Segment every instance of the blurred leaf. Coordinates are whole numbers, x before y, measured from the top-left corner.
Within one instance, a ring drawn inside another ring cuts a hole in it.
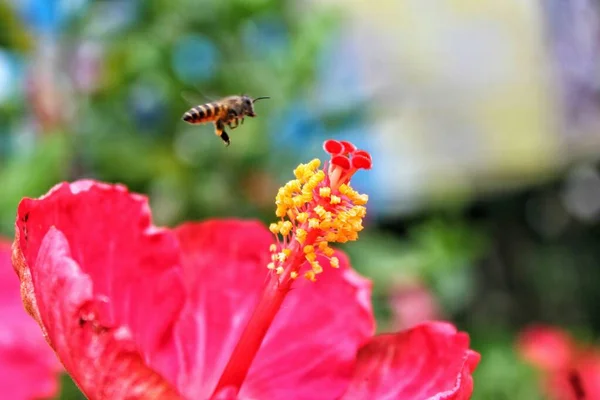
[[[30,154],[14,154],[0,169],[0,186],[2,190],[0,196],[0,229],[4,234],[13,235],[17,204],[24,197],[36,197],[41,195],[58,182],[67,179],[69,171],[71,150],[69,144],[67,135],[59,133],[43,136]]]

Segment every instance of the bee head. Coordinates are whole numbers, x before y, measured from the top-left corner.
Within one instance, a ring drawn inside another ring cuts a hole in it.
[[[250,96],[244,95],[242,95],[242,106],[245,114],[251,117],[256,117],[256,114],[254,110],[254,103],[258,100],[263,99],[267,99],[270,97],[258,97],[254,99],[253,100]]]

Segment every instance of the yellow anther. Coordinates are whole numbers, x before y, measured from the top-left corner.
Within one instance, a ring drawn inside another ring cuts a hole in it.
[[[296,220],[297,221],[301,223],[305,223],[308,218],[308,213],[304,212],[300,212],[302,213],[297,214],[295,218]]]
[[[323,198],[327,198],[331,196],[331,188],[327,187],[321,187],[319,191],[319,195]]]
[[[312,170],[316,170],[320,167],[321,163],[322,162],[318,159],[316,158],[312,160],[308,163],[308,168],[310,168]]]
[[[295,208],[299,208],[306,204],[307,202],[302,195],[298,195],[298,196],[293,197],[293,205]]]
[[[338,234],[332,231],[328,231],[325,236],[325,240],[328,242],[336,242],[337,240]]]
[[[296,231],[296,235],[295,237],[297,241],[301,244],[303,244],[306,238],[307,234],[306,230],[302,229],[303,228],[298,228]]]
[[[323,217],[324,214],[325,216],[326,210],[320,205],[319,205],[314,208],[314,212],[320,217]]]
[[[291,222],[289,221],[284,221],[281,226],[281,227],[280,231],[283,236],[287,236],[290,232],[293,226]]]
[[[366,194],[361,194],[352,199],[353,203],[360,206],[367,204],[368,200],[368,195]]]
[[[312,270],[315,274],[320,274],[323,272],[323,268],[322,267],[318,262],[314,261],[315,262],[310,262]]]
[[[279,227],[279,225],[275,223],[271,223],[269,226],[269,230],[274,234],[278,234],[280,230]]]
[[[304,274],[304,276],[305,278],[313,282],[315,282],[316,281],[315,274],[312,270],[308,271]]]
[[[320,220],[315,218],[310,218],[308,222],[309,222],[309,228],[319,228],[320,226]]]
[[[333,188],[323,184],[327,174],[319,168],[321,163],[317,158],[299,166],[294,170],[295,178],[278,190],[275,202],[276,206],[276,215],[283,220],[269,226],[270,231],[277,235],[287,236],[292,235],[302,247],[296,251],[301,253],[311,266],[310,270],[303,275],[308,279],[315,282],[317,274],[323,273],[323,269],[317,260],[320,254],[328,257],[333,268],[339,268],[339,259],[333,256],[336,251],[328,245],[332,243],[342,243],[359,238],[357,233],[363,230],[362,221],[366,214],[367,195],[359,194],[347,184],[342,184]],[[273,261],[267,266],[273,270],[282,275],[286,271],[284,263],[290,260],[292,252],[290,248],[281,249],[279,245],[274,244],[270,246]],[[298,271],[289,272],[291,279],[296,279],[299,275]],[[307,243],[308,231],[313,241]],[[295,244],[288,247],[296,249]]]
[[[336,257],[331,257],[330,261],[331,267],[335,268],[339,268],[339,259]]]
[[[275,264],[272,262],[270,262],[267,266],[267,268],[271,270],[275,269]]]
[[[303,193],[301,196],[304,202],[307,203],[311,202],[313,200],[313,196],[312,192],[307,192],[309,193]]]
[[[331,228],[332,226],[332,221],[323,221],[322,223],[321,221],[319,228],[322,230],[327,230]]]

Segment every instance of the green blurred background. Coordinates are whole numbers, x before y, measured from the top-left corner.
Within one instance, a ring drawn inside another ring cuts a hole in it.
[[[326,137],[350,140],[373,153],[374,170],[359,174],[354,185],[371,196],[367,226],[359,241],[345,245],[355,268],[375,281],[373,298],[380,331],[405,328],[427,317],[449,319],[471,334],[472,346],[483,355],[476,374],[474,399],[541,399],[535,372],[520,362],[514,350],[515,335],[528,324],[540,321],[562,326],[591,342],[600,333],[600,315],[596,310],[600,279],[600,175],[596,159],[600,153],[598,56],[600,52],[600,15],[597,1],[452,0],[442,3],[419,0],[381,1],[377,8],[367,1],[215,0],[0,0],[0,233],[11,238],[16,206],[23,196],[40,196],[57,182],[85,177],[120,183],[149,196],[156,224],[173,226],[183,221],[228,216],[273,220],[274,196],[297,163],[321,155],[320,144]],[[258,116],[234,131],[227,149],[209,126],[189,126],[180,117],[197,100],[241,93],[272,98],[256,104]],[[66,376],[60,399],[83,398]]]

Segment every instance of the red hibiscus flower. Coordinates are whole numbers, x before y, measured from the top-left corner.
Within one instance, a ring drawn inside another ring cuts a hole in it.
[[[350,188],[350,178],[359,169],[370,169],[371,155],[345,142],[327,141],[324,148],[332,157],[322,170],[318,159],[295,169],[295,178],[278,191],[276,215],[281,219],[267,230],[258,222],[229,219],[184,224],[172,230],[153,226],[146,197],[129,193],[125,187],[89,181],[59,184],[40,199],[23,199],[18,208],[13,264],[25,288],[23,299],[31,315],[39,322],[60,359],[84,393],[91,399],[468,399],[473,387],[471,375],[480,357],[470,349],[468,336],[446,323],[426,323],[404,332],[373,337],[374,320],[370,302],[370,282],[352,270],[345,255],[328,245],[357,239],[368,198]]]
[[[18,280],[13,273],[11,266],[11,251],[10,242],[0,238],[0,314],[2,318],[0,322],[0,385],[3,396],[12,400],[30,400],[36,398],[49,398],[57,394],[59,387],[59,373],[63,370],[56,356],[48,346],[36,323],[25,311],[20,297]]]
[[[554,327],[539,325],[534,325],[523,331],[518,339],[518,351],[525,360],[539,369],[543,375],[544,389],[551,399],[560,400],[575,400],[600,399],[600,350],[583,347],[578,347],[568,333]]]

